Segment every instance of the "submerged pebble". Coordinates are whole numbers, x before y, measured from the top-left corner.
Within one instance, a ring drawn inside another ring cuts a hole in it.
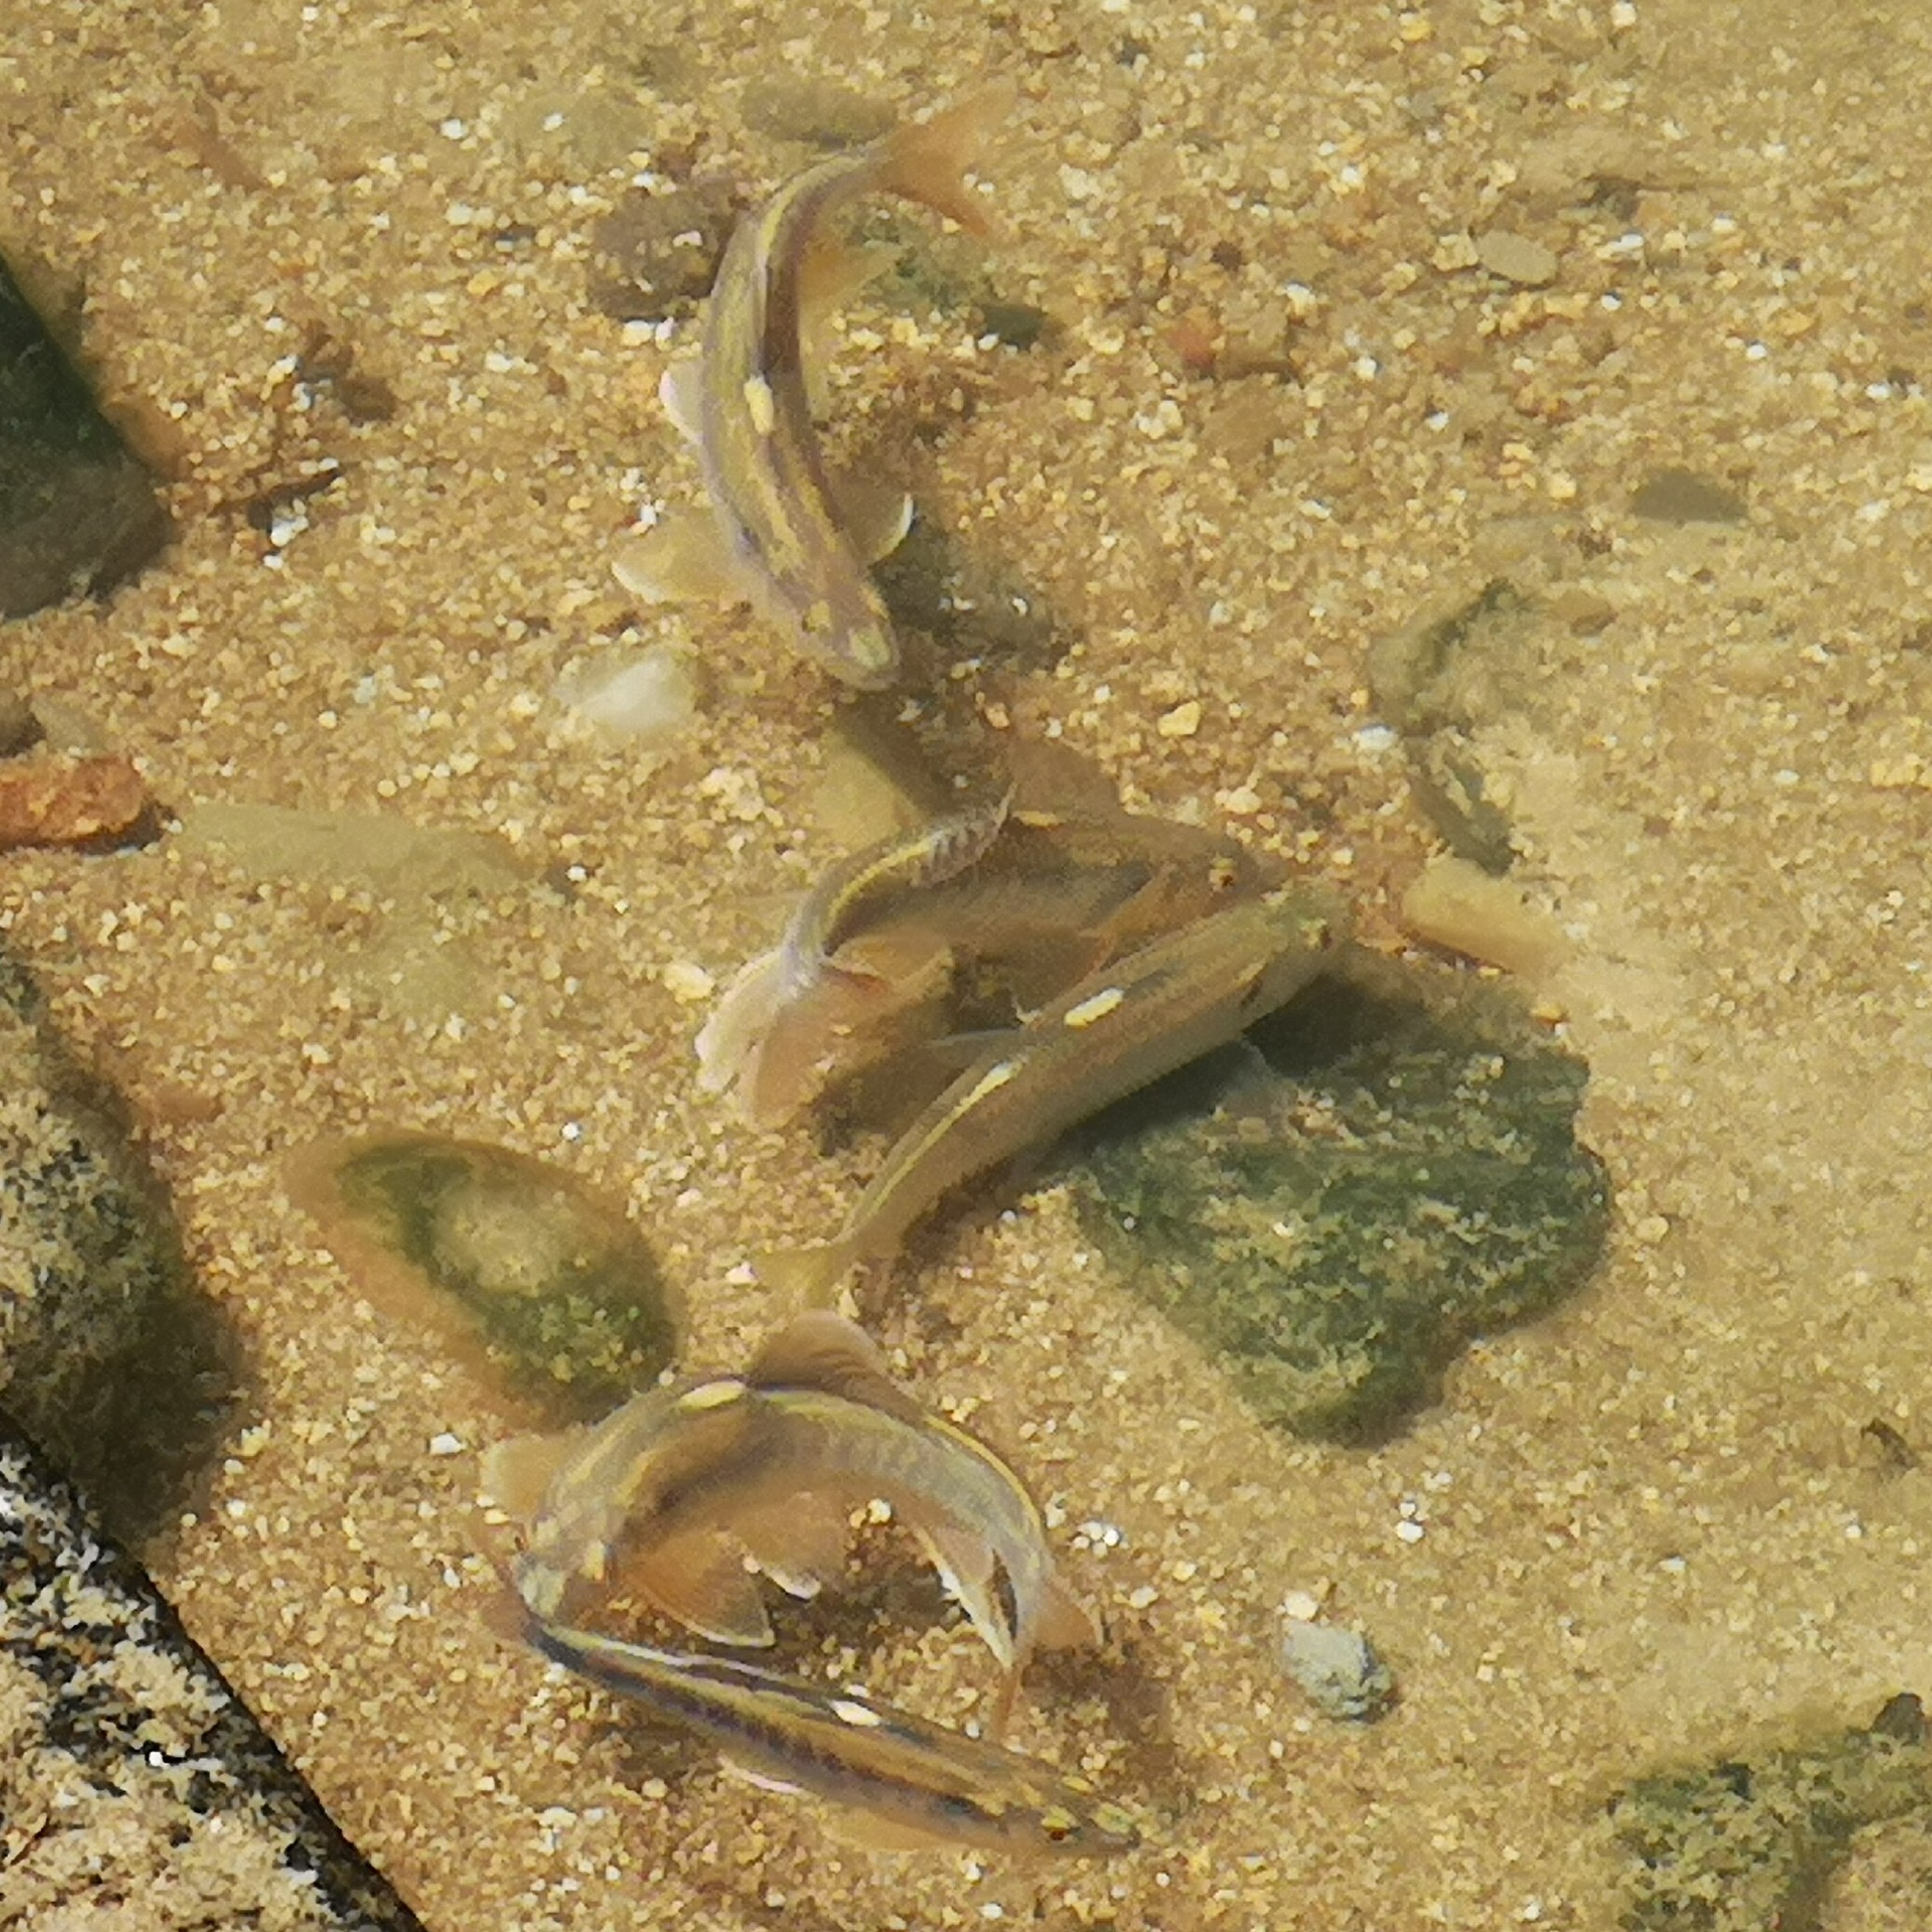
[[[87,845],[138,832],[150,804],[145,782],[130,760],[118,755],[71,756],[57,754],[24,758],[0,765],[0,850],[32,846]]]
[[[298,1157],[291,1172],[290,1195],[320,1224],[327,1244],[371,1300],[390,1312],[438,1331],[455,1354],[547,1421],[573,1421],[601,1415],[658,1375],[675,1358],[679,1321],[650,1250],[623,1212],[548,1163],[501,1147],[416,1133],[397,1133],[311,1147]]]
[[[1395,1678],[1364,1634],[1333,1625],[1288,1616],[1284,1620],[1281,1650],[1283,1666],[1291,1678],[1322,1714],[1336,1721],[1366,1723],[1380,1717],[1395,1697]]]
[[[689,660],[673,647],[662,644],[577,669],[558,680],[557,696],[577,717],[605,735],[643,747],[665,745],[691,722],[696,711],[696,681]]]
[[[1588,1068],[1546,1040],[1502,989],[1356,956],[1247,1038],[1263,1051],[1187,1072],[1112,1112],[1070,1178],[1082,1225],[1129,1284],[1208,1352],[1263,1418],[1306,1435],[1353,1441],[1383,1435],[1429,1397],[1442,1367],[1467,1340],[1544,1311],[1588,1279],[1606,1234],[1608,1186],[1601,1164],[1573,1134]]]
[[[1678,524],[1699,523],[1740,523],[1748,519],[1748,507],[1742,496],[1726,486],[1685,469],[1671,467],[1650,473],[1633,493],[1630,506],[1634,515],[1644,519]]]

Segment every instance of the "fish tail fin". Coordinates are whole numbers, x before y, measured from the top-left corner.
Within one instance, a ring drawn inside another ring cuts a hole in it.
[[[764,1250],[754,1257],[754,1268],[762,1281],[807,1308],[831,1308],[838,1291],[857,1258],[849,1242],[836,1240],[826,1242]]]
[[[974,162],[988,130],[1011,112],[1018,94],[1011,80],[992,83],[924,121],[906,124],[886,137],[878,146],[879,189],[921,202],[974,235],[990,235],[996,228],[981,199],[969,187],[964,177]]]

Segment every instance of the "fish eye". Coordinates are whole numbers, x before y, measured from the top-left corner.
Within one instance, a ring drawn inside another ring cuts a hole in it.
[[[1080,1821],[1076,1815],[1063,1808],[1053,1807],[1042,1811],[1039,1816],[1038,1822],[1042,1834],[1053,1843],[1062,1843],[1073,1836],[1079,1828]]]

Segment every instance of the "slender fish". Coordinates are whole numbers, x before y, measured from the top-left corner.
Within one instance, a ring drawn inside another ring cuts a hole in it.
[[[699,1633],[722,1643],[762,1646],[773,1634],[751,1564],[795,1595],[810,1596],[843,1570],[851,1510],[882,1497],[914,1531],[1008,1676],[1007,1698],[1033,1647],[1092,1642],[1093,1622],[1057,1576],[1040,1511],[1020,1478],[986,1447],[919,1402],[892,1381],[876,1348],[857,1326],[824,1310],[800,1316],[769,1341],[744,1375],[697,1379],[641,1393],[587,1431],[502,1445],[486,1467],[486,1486],[509,1509],[543,1484],[511,1576],[527,1610],[543,1619],[564,1615],[584,1589],[621,1572],[623,1584]]]
[[[1140,1841],[1136,1820],[1124,1807],[1100,1797],[1085,1780],[1038,1760],[949,1729],[856,1692],[830,1689],[731,1660],[665,1652],[534,1618],[526,1630],[527,1640],[546,1657],[597,1684],[688,1726],[716,1745],[729,1764],[763,1787],[810,1795],[839,1808],[849,1835],[880,1849],[973,1846],[1007,1853],[1096,1856],[1130,1850]]]
[[[805,653],[851,685],[876,690],[892,683],[900,660],[892,624],[866,566],[893,548],[909,526],[911,505],[903,491],[843,483],[829,474],[813,422],[806,367],[806,338],[816,314],[835,306],[865,278],[865,262],[830,239],[826,223],[843,205],[872,193],[916,199],[977,234],[989,229],[983,205],[963,181],[987,127],[1010,108],[1013,88],[996,85],[925,122],[907,125],[865,148],[820,162],[784,186],[733,232],[714,284],[701,354],[668,369],[660,389],[666,410],[698,452],[716,528],[671,517],[624,543],[613,562],[619,579],[638,595],[655,599],[709,596],[749,599],[786,630]]]
[[[1284,1003],[1324,969],[1338,934],[1340,918],[1331,906],[1304,892],[1243,901],[1168,934],[1089,976],[997,1044],[956,1080],[894,1144],[834,1240],[810,1248],[769,1252],[758,1264],[766,1279],[812,1303],[825,1304],[856,1264],[895,1254],[906,1233],[944,1194],[980,1173],[1227,1042]]]
[[[713,1093],[737,1086],[752,1119],[767,1121],[788,1116],[814,1086],[810,1061],[839,1034],[868,1023],[875,1026],[939,988],[950,962],[945,943],[927,941],[858,972],[843,968],[834,955],[883,906],[904,895],[922,893],[976,865],[999,836],[1011,802],[1011,792],[1000,798],[866,847],[830,866],[800,902],[777,948],[748,962],[734,978],[696,1039],[700,1089]],[[784,1051],[771,1053],[776,1033],[809,1042]]]

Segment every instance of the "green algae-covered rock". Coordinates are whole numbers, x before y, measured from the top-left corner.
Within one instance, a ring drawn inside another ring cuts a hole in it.
[[[597,1417],[656,1377],[676,1355],[678,1318],[651,1254],[616,1202],[603,1201],[563,1170],[503,1147],[404,1131],[308,1148],[291,1170],[291,1193],[320,1225],[329,1247],[369,1295],[388,1311],[437,1332],[452,1351],[515,1402],[532,1404],[542,1420],[556,1423]]]
[[[1428,1397],[1441,1367],[1467,1339],[1543,1311],[1587,1279],[1606,1232],[1607,1186],[1600,1162],[1576,1141],[1572,1125],[1588,1074],[1583,1064],[1549,1041],[1501,990],[1455,974],[1411,973],[1357,955],[1249,1038],[1262,1051],[1208,1092],[1200,1069],[1113,1114],[1071,1179],[1084,1227],[1125,1279],[1215,1359],[1263,1418],[1307,1435],[1352,1440],[1382,1435]]]
[[[1856,1831],[1927,1810],[1932,1804],[1932,1754],[1925,1750],[1925,1723],[1916,1697],[1890,1699],[1872,1725],[1828,1734],[1811,1742],[1635,1782],[1614,1800],[1609,1816],[1618,1847],[1630,1862],[1622,1923],[1631,1932],[1797,1932],[1818,1924],[1825,1892]]]

